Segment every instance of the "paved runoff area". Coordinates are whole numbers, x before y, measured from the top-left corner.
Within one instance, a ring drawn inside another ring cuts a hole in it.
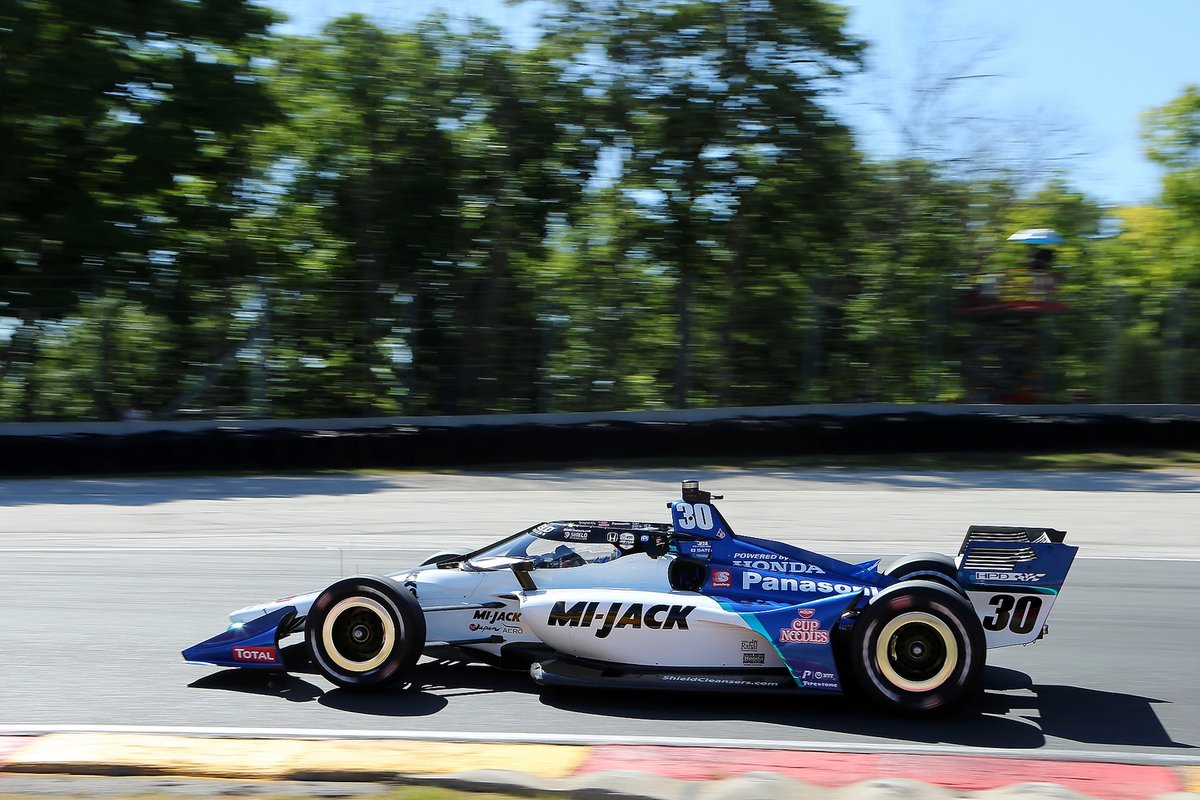
[[[37,794],[40,785],[29,776],[85,776],[170,778],[173,782],[153,787],[159,790],[180,786],[176,781],[215,779],[226,781],[297,781],[344,784],[336,795],[373,793],[376,784],[430,784],[462,789],[534,794],[639,798],[753,797],[928,798],[964,797],[1003,790],[1004,796],[1063,799],[1077,795],[1114,800],[1144,800],[1182,793],[1200,793],[1200,765],[1176,766],[975,756],[826,752],[737,748],[619,745],[573,745],[370,739],[241,738],[82,732],[0,737],[0,793]],[[57,793],[105,794],[92,785],[53,784]],[[147,787],[126,781],[128,795],[143,793]],[[212,790],[227,796],[238,792],[214,784]]]
[[[727,470],[274,476],[0,482],[0,795],[132,796],[146,793],[281,794],[336,796],[369,794],[391,784],[426,784],[527,795],[702,800],[802,797],[818,800],[942,800],[957,797],[1134,800],[1200,793],[1197,621],[1181,610],[1200,602],[1200,540],[1196,509],[1200,472],[1092,473],[804,471]],[[497,675],[425,665],[414,691],[361,703],[331,691],[315,678],[266,686],[181,664],[178,648],[219,631],[228,608],[321,585],[344,574],[398,568],[446,546],[478,546],[547,518],[664,519],[682,476],[728,496],[721,509],[738,529],[835,554],[893,555],[918,550],[955,548],[968,523],[1035,524],[1064,528],[1082,551],[1045,644],[995,656],[983,707],[961,718],[916,721],[870,715],[829,702],[767,710],[718,701],[709,715],[648,698],[541,698],[524,677]],[[553,732],[560,741],[519,739],[530,732]],[[233,725],[288,726],[285,734]]]

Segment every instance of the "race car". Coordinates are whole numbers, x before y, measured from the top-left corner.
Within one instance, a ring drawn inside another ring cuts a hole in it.
[[[979,691],[988,648],[1030,644],[1046,635],[1048,618],[1078,549],[1064,543],[1065,532],[1049,528],[972,525],[955,557],[929,552],[910,554],[879,570],[879,559],[851,564],[788,544],[736,534],[698,481],[683,481],[681,499],[670,502],[671,522],[546,521],[472,553],[439,553],[420,566],[383,577],[348,577],[323,589],[233,611],[227,631],[182,651],[188,663],[286,672],[298,652],[332,683],[350,690],[379,690],[405,679],[422,655],[529,670],[538,685],[779,693],[850,692],[886,709],[914,715],[944,711]],[[303,642],[284,648],[284,640],[302,634]]]

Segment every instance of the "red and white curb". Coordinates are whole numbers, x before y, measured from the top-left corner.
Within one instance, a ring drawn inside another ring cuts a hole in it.
[[[92,726],[0,726],[0,774],[49,774],[108,776],[160,776],[238,779],[428,783],[501,791],[507,788],[560,794],[596,789],[613,797],[662,798],[684,796],[699,783],[710,785],[704,794],[740,791],[763,797],[789,797],[803,789],[834,791],[840,797],[896,793],[932,798],[959,797],[998,790],[1027,797],[1061,798],[1078,794],[1106,800],[1146,800],[1184,792],[1200,794],[1200,756],[1046,751],[1027,752],[915,745],[906,748],[851,744],[634,737],[498,736],[493,734],[271,729]]]

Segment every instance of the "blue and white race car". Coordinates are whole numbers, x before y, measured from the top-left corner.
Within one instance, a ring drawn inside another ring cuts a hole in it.
[[[942,711],[978,691],[988,648],[1028,644],[1040,638],[1078,548],[1064,544],[1064,532],[1048,528],[971,525],[956,556],[917,552],[880,570],[878,560],[851,564],[784,543],[736,534],[696,481],[683,481],[682,498],[669,504],[672,522],[559,521],[542,523],[472,553],[441,553],[420,566],[387,576],[345,578],[324,589],[234,611],[228,631],[182,651],[186,662],[279,671],[293,668],[297,651],[333,684],[353,690],[381,689],[402,680],[423,654],[527,669],[541,685],[767,692],[854,692],[887,709],[916,714]],[[285,638],[302,634],[304,644],[282,648]]]

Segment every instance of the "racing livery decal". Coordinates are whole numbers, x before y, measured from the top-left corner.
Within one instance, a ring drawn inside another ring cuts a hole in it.
[[[801,685],[807,688],[834,690],[840,689],[836,674],[832,672],[824,672],[816,670],[803,670],[797,678]]]
[[[512,635],[523,633],[523,628],[518,625],[504,625],[477,623],[472,623],[468,625],[468,629],[473,632],[501,632]]]
[[[974,575],[974,580],[980,582],[996,581],[1007,582],[1014,582],[1035,583],[1040,581],[1046,577],[1045,573],[994,572],[976,572]]]
[[[869,596],[875,594],[879,591],[874,587],[844,583],[835,583],[824,580],[816,581],[809,579],[801,579],[771,575],[762,575],[757,572],[749,571],[742,573],[742,590],[757,589],[770,592],[796,592],[830,594],[844,594],[861,591]]]
[[[623,609],[623,603],[610,603],[606,610],[599,610],[602,603],[598,601],[589,602],[581,601],[574,604],[568,609],[565,601],[557,601],[547,619],[548,626],[592,627],[593,620],[600,623],[595,632],[596,638],[606,638],[614,628],[618,629],[627,627],[638,629],[644,627],[656,630],[688,630],[687,616],[695,610],[695,606],[655,604],[643,612],[643,603],[633,603]]]
[[[825,570],[816,565],[790,560],[785,556],[773,553],[735,552],[732,557],[732,562],[735,566],[762,571],[774,571],[795,574],[824,574]]]
[[[821,620],[814,618],[814,610],[810,608],[800,608],[798,612],[798,617],[792,620],[790,627],[779,630],[779,642],[805,644],[829,644],[829,631],[822,629]]]
[[[254,663],[257,662],[274,662],[276,659],[276,648],[268,646],[237,646],[232,649],[233,661]]]

